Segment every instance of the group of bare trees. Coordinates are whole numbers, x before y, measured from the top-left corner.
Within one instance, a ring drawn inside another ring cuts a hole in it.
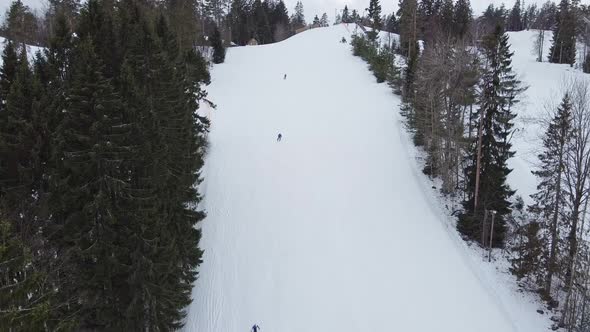
[[[539,163],[534,172],[538,179],[537,192],[532,196],[533,202],[528,208],[528,214],[515,228],[513,271],[521,280],[537,289],[550,308],[556,309],[559,314],[554,317],[555,327],[564,327],[568,331],[587,331],[590,327],[590,300],[589,283],[590,261],[588,235],[587,209],[590,196],[590,86],[588,81],[579,79],[567,82],[561,103],[549,107],[549,117],[546,122],[542,150],[538,157]]]
[[[464,135],[465,130],[464,126],[474,103],[475,95],[475,87],[478,80],[478,68],[475,53],[468,50],[460,43],[448,41],[437,43],[430,47],[426,48],[420,59],[416,77],[416,95],[421,97],[415,99],[411,121],[415,129],[414,140],[417,145],[422,146],[429,153],[424,172],[442,180],[442,191],[446,194],[455,194],[459,187],[462,170],[464,151],[467,145]]]

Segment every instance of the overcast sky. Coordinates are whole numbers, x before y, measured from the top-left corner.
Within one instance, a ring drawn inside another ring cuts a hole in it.
[[[322,13],[326,12],[332,24],[335,14],[335,10],[341,11],[347,4],[350,10],[357,9],[361,15],[363,10],[368,7],[369,0],[302,0],[304,7],[304,12],[306,20],[309,24],[313,19],[314,15],[320,17]],[[479,15],[491,2],[495,5],[500,5],[503,1],[507,7],[512,7],[515,0],[471,0],[471,4],[475,15]],[[380,0],[383,14],[389,14],[397,10],[398,0]],[[35,9],[40,9],[46,6],[46,0],[21,0],[28,6]],[[11,0],[0,0],[0,10],[3,14],[11,3]],[[297,0],[284,0],[291,15],[293,11]],[[530,3],[542,4],[546,0],[521,0],[527,5]],[[588,3],[589,0],[583,0],[582,3]],[[560,0],[554,0],[556,3]]]

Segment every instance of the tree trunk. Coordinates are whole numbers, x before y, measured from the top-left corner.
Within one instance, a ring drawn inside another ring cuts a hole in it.
[[[545,283],[545,291],[548,298],[551,298],[551,290],[553,274],[555,270],[555,261],[557,249],[558,233],[558,220],[560,208],[561,196],[561,180],[563,169],[563,151],[565,143],[565,140],[563,134],[560,142],[558,170],[556,184],[554,209],[552,219],[550,232],[551,236],[551,241],[550,252],[547,264],[547,273]]]
[[[477,151],[476,162],[476,177],[475,181],[474,202],[474,217],[476,214],[478,204],[479,186],[480,178],[481,150],[483,131],[483,126],[484,116],[485,110],[482,109],[481,111],[479,124],[478,135]]]

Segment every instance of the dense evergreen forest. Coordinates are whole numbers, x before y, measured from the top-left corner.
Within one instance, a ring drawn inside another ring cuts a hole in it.
[[[511,9],[490,5],[481,15],[473,15],[469,0],[401,0],[395,16],[373,15],[363,19],[362,24],[375,29],[399,33],[399,39],[378,40],[376,32],[355,35],[352,41],[353,54],[367,61],[378,82],[387,82],[402,99],[402,112],[415,142],[425,153],[424,173],[440,182],[440,189],[450,202],[456,203],[457,229],[466,241],[477,244],[488,251],[499,247],[512,264],[511,270],[523,288],[537,292],[553,313],[554,329],[564,328],[568,331],[587,331],[590,327],[590,289],[589,285],[590,251],[586,209],[590,196],[590,151],[588,141],[590,134],[590,86],[583,79],[567,82],[561,101],[548,109],[549,115],[544,120],[546,131],[534,174],[538,179],[538,192],[531,197],[532,204],[526,205],[506,180],[511,171],[507,162],[515,154],[511,142],[519,97],[525,88],[512,68],[512,53],[506,31],[536,30],[534,51],[538,61],[566,64],[588,72],[589,55],[575,53],[590,41],[586,25],[590,16],[590,8],[575,1],[563,0],[558,4],[547,2],[541,6],[529,4],[526,8],[517,0]],[[545,30],[552,30],[552,40],[545,41]],[[380,8],[376,0],[371,0],[369,8]],[[543,54],[544,46],[551,42],[549,54]]]
[[[184,307],[190,303],[192,286],[203,254],[199,248],[200,231],[194,226],[206,216],[199,208],[200,197],[197,192],[206,146],[207,120],[196,113],[210,78],[206,60],[193,48],[194,42],[172,23],[173,8],[140,1],[90,0],[81,5],[76,1],[53,1],[45,19],[47,36],[39,39],[17,24],[28,21],[13,18],[29,11],[18,0],[12,4],[4,28],[6,37],[0,74],[0,331],[131,330],[171,330],[181,326]],[[28,54],[25,42],[46,46],[36,54]]]

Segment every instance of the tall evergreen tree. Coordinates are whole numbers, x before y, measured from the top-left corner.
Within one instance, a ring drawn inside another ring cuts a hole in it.
[[[535,202],[529,208],[532,214],[536,217],[544,232],[545,240],[549,247],[544,254],[544,267],[545,275],[540,284],[543,290],[543,294],[546,299],[551,298],[551,294],[553,277],[558,270],[558,232],[561,221],[564,202],[564,187],[563,183],[567,149],[572,136],[572,106],[569,94],[566,93],[552,120],[548,126],[543,139],[543,151],[538,156],[540,163],[539,168],[532,173],[538,177],[537,192],[531,196]]]
[[[397,33],[399,29],[395,14],[392,14],[388,15],[386,20],[384,30],[393,33]]]
[[[14,43],[11,39],[7,40],[3,51],[2,60],[2,67],[0,70],[0,110],[3,110],[6,105],[6,100],[10,91],[11,84],[15,82],[18,65],[18,56],[15,47]]]
[[[503,246],[506,227],[506,218],[511,211],[510,197],[513,193],[506,181],[507,176],[511,171],[507,165],[507,160],[514,155],[509,138],[512,131],[514,115],[511,108],[517,101],[517,96],[521,90],[520,84],[511,68],[511,58],[513,54],[509,49],[508,37],[498,25],[494,32],[486,36],[483,41],[482,50],[485,59],[480,86],[480,93],[478,99],[479,109],[473,115],[471,128],[478,128],[477,138],[470,147],[468,159],[472,162],[466,167],[467,189],[468,198],[464,203],[464,212],[459,216],[458,228],[460,232],[470,239],[480,241],[482,232],[488,231],[483,224],[485,211],[495,211],[495,223],[493,229],[493,246],[499,247]]]
[[[472,22],[472,11],[471,6],[469,0],[457,0],[455,5],[454,16],[454,32],[456,37],[460,39],[465,37],[469,30]]]
[[[320,27],[321,25],[320,20],[316,14],[313,20],[312,25],[315,27]]]
[[[382,28],[381,13],[381,6],[379,2],[379,0],[370,0],[369,6],[367,10],[368,10],[368,16],[371,21],[371,27],[375,32],[375,30],[379,30]]]
[[[275,5],[271,15],[271,24],[273,36],[273,41],[277,42],[286,39],[290,34],[290,25],[288,12],[284,2],[281,0]]]
[[[353,9],[351,13],[350,22],[351,23],[360,23],[361,19],[361,18],[356,9]]]
[[[305,27],[306,23],[305,21],[304,10],[303,5],[301,1],[298,1],[296,4],[294,13],[291,17],[291,24],[294,30],[304,27]]]
[[[60,252],[68,257],[67,263],[70,268],[71,279],[61,292],[76,295],[76,299],[70,302],[69,309],[80,328],[96,328],[103,329],[116,328],[118,322],[122,321],[124,309],[120,307],[120,296],[126,277],[118,256],[125,251],[125,223],[121,218],[119,204],[128,181],[120,166],[127,150],[122,115],[120,102],[109,81],[102,76],[102,63],[95,53],[90,40],[82,40],[74,55],[72,82],[67,94],[66,111],[55,136],[56,150],[59,162],[53,177],[54,189],[54,214],[56,223],[52,240],[59,244]]]
[[[507,31],[519,31],[523,30],[523,20],[522,22],[523,17],[522,12],[520,0],[517,0],[514,5],[508,17],[507,22]]]
[[[454,16],[455,12],[455,8],[452,0],[443,0],[441,6],[440,10],[439,17],[441,32],[446,36],[453,36],[455,32],[455,20]]]
[[[506,18],[507,14],[503,4],[499,7],[495,7],[492,3],[486,9],[482,15],[478,19],[478,23],[485,34],[492,33],[495,29],[497,25],[505,27],[506,23]]]
[[[561,0],[553,29],[553,39],[549,54],[549,61],[553,63],[566,63],[571,65],[575,62],[576,48],[576,35],[575,6],[572,6],[569,0]]]
[[[320,24],[322,27],[326,27],[329,26],[329,22],[328,17],[326,13],[323,13],[320,19]]]
[[[402,55],[408,56],[410,57],[418,51],[417,30],[417,4],[416,0],[400,0],[399,8],[397,13],[399,25],[400,41],[400,48]]]
[[[51,27],[55,24],[55,20],[58,15],[65,17],[67,23],[71,28],[77,24],[79,16],[79,12],[81,8],[80,0],[48,0],[49,6],[48,10],[46,14],[46,23]],[[51,35],[51,31],[48,31],[50,37]]]
[[[41,42],[37,37],[37,30],[38,24],[37,19],[29,7],[23,4],[22,0],[14,0],[11,4],[6,14],[6,18],[2,29],[6,37],[14,41],[19,46],[24,43],[37,45]]]
[[[421,0],[418,5],[418,26],[420,38],[424,40],[425,44],[429,44],[433,43],[436,38],[434,37],[440,34],[441,19],[440,10],[441,4],[439,1],[429,0]]]
[[[345,6],[342,13],[342,18],[341,16],[342,23],[351,23],[351,20],[349,11],[347,5],[345,5]]]
[[[203,27],[200,23],[202,19],[199,14],[203,12],[204,5],[203,1],[195,0],[165,0],[166,8],[168,16],[170,19],[172,29],[175,33],[175,36],[180,49],[187,49],[194,46],[198,37],[204,35]],[[244,0],[235,0],[237,1],[244,2]],[[147,0],[145,3],[148,4]]]
[[[248,25],[249,17],[249,9],[248,5],[245,0],[232,0],[231,7],[228,17],[230,28],[232,41],[239,45],[245,45],[250,40],[251,36]]]
[[[178,49],[163,23],[154,31],[150,27],[149,15],[135,5],[128,9],[130,37],[127,44],[129,48],[122,67],[121,94],[129,113],[132,136],[140,143],[133,150],[133,157],[122,166],[131,174],[129,194],[125,204],[130,207],[125,214],[130,230],[129,246],[135,249],[129,253],[127,288],[123,302],[127,304],[126,319],[127,328],[133,330],[145,326],[161,330],[177,329],[181,326],[184,315],[183,308],[189,304],[192,285],[196,277],[195,268],[200,264],[202,252],[198,247],[200,232],[194,227],[205,215],[196,209],[200,198],[193,187],[199,182],[199,172],[205,147],[203,135],[206,130],[206,122],[195,114],[199,99],[204,96],[199,85],[208,80],[203,60],[191,49],[179,54],[175,62],[170,52]],[[145,49],[153,51],[146,55]]]
[[[218,63],[223,63],[225,58],[225,48],[221,39],[221,35],[218,28],[216,26],[215,29],[211,38],[211,45],[213,48],[213,55],[212,59],[213,63],[220,64]]]
[[[42,148],[47,138],[43,129],[46,119],[39,105],[40,91],[40,84],[29,65],[25,48],[21,49],[18,58],[14,59],[14,49],[9,42],[6,46],[0,80],[2,91],[2,107],[0,111],[0,264],[0,306],[0,329],[11,330],[36,330],[44,328],[44,323],[48,320],[50,312],[53,308],[47,305],[53,301],[53,286],[45,282],[52,257],[46,254],[42,234],[43,220],[38,218],[44,197],[43,184],[45,166],[42,157]]]
[[[269,19],[267,14],[269,11],[267,7],[267,3],[259,0],[255,0],[252,4],[252,11],[251,18],[253,21],[253,29],[254,33],[253,36],[259,43],[264,44],[271,43],[273,40],[272,32]]]

